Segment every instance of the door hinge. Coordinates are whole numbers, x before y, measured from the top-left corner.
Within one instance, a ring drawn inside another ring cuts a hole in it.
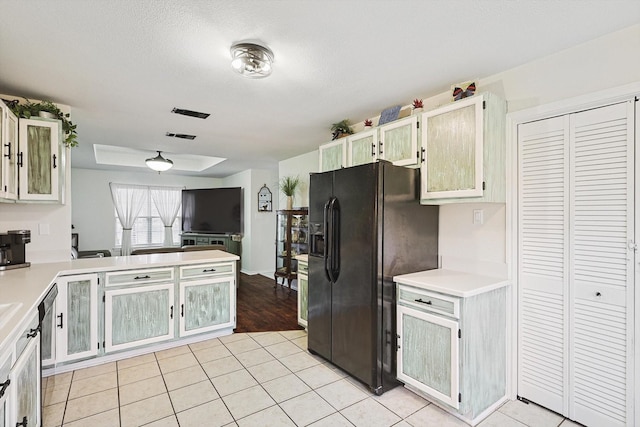
[[[97,284],[100,285],[100,277],[98,277],[97,280]]]
[[[416,122],[417,128],[418,130],[420,127],[420,122]]]
[[[632,240],[628,240],[628,249],[635,252],[637,251],[637,244]]]
[[[103,299],[102,297],[104,303],[105,301],[106,303],[106,295],[103,295]]]
[[[460,403],[462,401],[461,394],[460,392],[458,395],[458,402]]]
[[[486,183],[484,180],[482,183],[482,190],[486,190]]]
[[[103,341],[103,348],[106,347],[106,341]]]
[[[486,101],[483,101],[483,110],[487,109],[486,108]]]
[[[97,348],[100,349],[100,342],[97,343]]]
[[[461,338],[461,329],[459,329],[458,332],[458,338]]]

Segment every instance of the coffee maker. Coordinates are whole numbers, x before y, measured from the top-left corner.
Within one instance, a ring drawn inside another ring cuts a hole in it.
[[[27,267],[31,264],[25,260],[25,245],[31,241],[31,234],[30,230],[11,230],[4,234],[0,234],[0,270],[12,269],[15,268]]]

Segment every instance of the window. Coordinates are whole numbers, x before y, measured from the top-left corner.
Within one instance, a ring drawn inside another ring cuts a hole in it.
[[[139,215],[136,219],[132,229],[132,233],[131,242],[132,246],[162,246],[164,241],[164,226],[154,202],[152,200],[150,188],[145,191],[143,205]],[[180,236],[182,220],[181,219],[181,209],[178,209],[178,214],[173,224],[172,230],[173,240],[173,245],[180,241]],[[115,247],[121,247],[122,243],[122,235],[123,229],[114,207],[115,235]]]

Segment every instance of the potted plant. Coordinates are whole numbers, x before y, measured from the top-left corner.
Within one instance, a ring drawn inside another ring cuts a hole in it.
[[[55,104],[50,101],[42,101],[37,103],[33,103],[25,98],[26,103],[21,103],[17,100],[5,102],[15,115],[20,118],[24,118],[28,119],[32,117],[37,116],[56,119],[61,121],[64,135],[64,144],[68,147],[74,147],[78,146],[76,126],[69,120],[70,114],[62,112]]]
[[[332,124],[331,128],[332,134],[332,140],[335,140],[344,136],[354,134],[350,127],[350,124],[347,118],[342,121]]]
[[[298,176],[292,177],[294,176],[286,176],[281,179],[279,185],[280,189],[287,197],[287,210],[291,210],[293,206],[293,198],[300,183],[300,180]]]
[[[413,111],[412,109],[412,114],[416,114],[422,111],[423,109],[423,101],[419,99],[414,99],[413,103],[412,101],[412,105]]]

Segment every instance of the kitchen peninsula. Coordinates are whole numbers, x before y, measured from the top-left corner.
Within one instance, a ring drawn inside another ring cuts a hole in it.
[[[31,424],[40,425],[40,371],[43,366],[47,373],[63,372],[214,337],[233,333],[236,319],[236,263],[240,257],[218,250],[115,257],[83,259],[47,264],[34,264],[30,267],[0,272],[0,391],[0,420],[8,410],[11,418],[21,422],[25,416]],[[39,306],[53,288],[58,291],[54,306],[40,323]],[[42,367],[38,356],[42,353]]]

